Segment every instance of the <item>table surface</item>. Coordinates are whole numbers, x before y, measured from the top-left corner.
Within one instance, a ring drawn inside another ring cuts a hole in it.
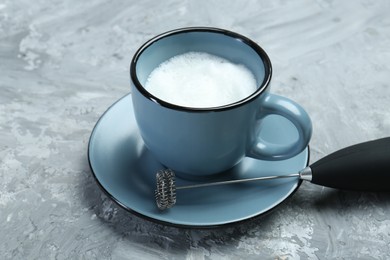
[[[117,206],[101,191],[92,176],[87,159],[87,147],[90,134],[97,120],[110,105],[129,92],[129,63],[136,49],[144,42],[157,34],[175,28],[198,25],[225,28],[246,35],[261,45],[269,54],[274,68],[272,91],[297,101],[306,109],[312,118],[314,129],[311,143],[311,163],[344,146],[387,136],[390,132],[390,1],[369,0],[353,1],[304,0],[290,1],[179,1],[106,1],[102,0],[80,1],[52,1],[0,0],[0,254],[2,259],[266,259],[327,259],[336,258],[387,259],[390,255],[390,194],[339,191],[306,183],[288,200],[269,215],[234,226],[211,230],[181,229],[153,223],[133,215]]]

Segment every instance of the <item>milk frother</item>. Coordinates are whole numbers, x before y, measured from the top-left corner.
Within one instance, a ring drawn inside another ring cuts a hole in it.
[[[175,182],[175,175],[173,170],[169,169],[160,170],[156,175],[156,184],[155,197],[157,206],[161,211],[173,207],[176,202],[176,191],[193,188],[199,188],[211,186],[257,181],[264,181],[273,179],[288,178],[298,178],[319,185],[343,190],[366,191],[375,192],[390,191],[390,137],[388,137],[354,145],[344,148],[324,157],[311,165],[296,173],[285,175],[232,180],[217,182],[213,182],[183,186],[176,187]]]

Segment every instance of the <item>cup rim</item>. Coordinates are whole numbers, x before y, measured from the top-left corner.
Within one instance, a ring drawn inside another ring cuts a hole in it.
[[[130,77],[137,90],[144,96],[153,102],[162,106],[165,107],[176,110],[192,112],[207,112],[228,110],[233,109],[248,103],[255,99],[266,91],[270,83],[272,75],[272,64],[266,52],[256,43],[250,39],[238,33],[223,29],[212,27],[185,27],[182,28],[171,30],[158,35],[145,42],[135,53],[130,64]],[[221,106],[209,107],[189,107],[170,103],[159,98],[145,89],[138,79],[136,71],[136,67],[138,59],[146,49],[154,43],[162,39],[176,34],[187,33],[189,32],[208,32],[220,34],[223,34],[232,38],[236,38],[254,50],[258,54],[264,65],[265,75],[263,81],[255,92],[241,100]]]

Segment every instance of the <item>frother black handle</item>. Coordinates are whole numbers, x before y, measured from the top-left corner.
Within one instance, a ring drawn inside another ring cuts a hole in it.
[[[390,191],[390,137],[385,138],[358,144],[337,151],[321,159],[310,166],[312,173],[312,183],[328,187],[346,190],[367,191]]]

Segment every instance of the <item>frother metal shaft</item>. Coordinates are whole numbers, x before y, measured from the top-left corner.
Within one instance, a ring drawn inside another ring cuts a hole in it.
[[[301,177],[299,173],[295,173],[293,174],[284,175],[278,176],[269,176],[252,178],[242,179],[223,181],[215,182],[199,184],[190,185],[182,186],[178,186],[177,185],[176,190],[186,189],[197,188],[207,187],[210,186],[214,186],[230,184],[242,183],[255,181],[268,180],[285,178],[296,177]]]
[[[280,175],[268,176],[252,178],[242,179],[224,181],[207,183],[190,185],[182,186],[178,186],[177,185],[176,190],[184,189],[197,188],[222,185],[231,184],[241,183],[248,182],[265,180],[280,179],[285,178],[298,177],[302,180],[312,181],[312,175],[311,168],[308,166],[302,170],[298,173],[289,174],[285,175]]]

